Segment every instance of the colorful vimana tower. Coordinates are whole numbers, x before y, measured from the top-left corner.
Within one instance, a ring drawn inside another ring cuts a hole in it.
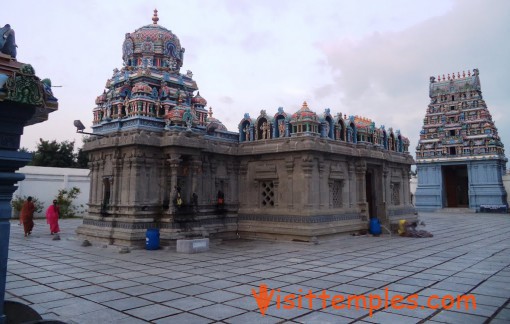
[[[416,214],[410,198],[409,173],[414,160],[408,151],[409,140],[391,127],[378,126],[368,118],[331,113],[328,107],[318,114],[306,103],[294,106],[292,112],[286,112],[282,106],[268,113],[264,109],[255,117],[239,113],[240,122],[235,132],[229,131],[213,114],[205,99],[201,97],[191,71],[181,75],[184,51],[177,36],[160,25],[156,10],[151,23],[126,35],[122,50],[124,66],[120,70],[116,69],[97,99],[93,112],[92,130],[95,135],[85,140],[84,150],[89,153],[91,185],[88,213],[77,231],[80,236],[117,245],[141,246],[145,244],[146,229],[158,228],[162,245],[171,244],[177,239],[198,236],[229,238],[263,238],[310,241],[342,233],[367,229],[371,217],[376,217],[389,228],[401,219],[416,220]]]
[[[506,205],[506,192],[502,182],[507,160],[504,154],[503,144],[483,98],[478,69],[472,71],[445,76],[431,77],[429,88],[430,103],[425,116],[416,153],[418,184],[416,192],[416,208],[425,212],[444,208],[470,208],[477,211],[482,207],[490,208]]]

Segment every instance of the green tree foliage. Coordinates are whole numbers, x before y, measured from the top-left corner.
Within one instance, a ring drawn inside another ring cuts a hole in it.
[[[59,190],[58,194],[55,198],[60,209],[60,217],[66,218],[75,216],[77,211],[78,211],[78,207],[73,204],[73,202],[81,192],[78,187],[72,187],[70,190],[64,189]]]
[[[80,148],[76,154],[74,153],[75,143],[74,141],[67,141],[57,142],[56,140],[50,141],[39,139],[39,143],[37,145],[37,149],[34,153],[32,161],[29,165],[35,166],[54,167],[81,168],[87,168],[88,158],[86,153]]]
[[[76,167],[79,168],[88,168],[88,161],[89,163],[88,154],[85,152],[84,152],[82,148],[79,148],[77,153],[76,156]]]

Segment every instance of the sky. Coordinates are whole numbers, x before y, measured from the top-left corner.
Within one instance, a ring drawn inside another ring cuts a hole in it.
[[[103,1],[41,1],[17,0],[4,3],[0,12],[0,24],[9,23],[15,31],[18,48],[18,61],[32,64],[38,77],[52,79],[54,95],[59,99],[59,110],[49,115],[47,122],[25,128],[20,145],[34,151],[39,140],[76,141],[76,147],[81,147],[82,139],[73,126],[73,120],[80,119],[90,132],[95,98],[103,92],[107,79],[111,77],[113,69],[122,67],[122,45],[125,34],[152,22],[153,9],[158,8],[159,23],[176,34],[185,50],[181,73],[191,70],[200,90],[214,114],[231,131],[235,131],[245,112],[255,119],[263,108],[271,116],[282,106],[288,114],[297,111],[305,100],[313,111],[320,113],[329,107],[332,114],[360,115],[372,119],[378,126],[393,127],[411,140],[410,153],[414,155],[428,103],[429,77],[479,68],[483,95],[504,144],[510,145],[510,116],[507,112],[510,102],[510,1],[504,0],[359,0],[355,1],[327,0],[225,0],[149,1],[145,0]]]

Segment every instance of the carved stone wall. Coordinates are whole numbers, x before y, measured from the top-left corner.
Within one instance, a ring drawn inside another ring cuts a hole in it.
[[[84,147],[90,153],[91,191],[89,212],[77,232],[83,236],[116,244],[141,245],[145,240],[145,229],[153,227],[160,227],[163,244],[191,233],[214,236],[295,239],[307,240],[314,236],[324,236],[366,228],[370,205],[373,213],[384,221],[391,221],[384,205],[391,204],[391,213],[403,218],[415,218],[409,199],[409,187],[403,185],[405,172],[413,161],[409,155],[397,152],[377,155],[371,150],[353,149],[351,144],[339,142],[332,143],[320,138],[273,139],[271,143],[253,142],[237,143],[216,141],[198,133],[184,135],[177,132],[148,133],[138,130],[127,134],[113,135],[88,141]],[[367,196],[366,175],[369,171],[372,177],[371,192]],[[224,206],[218,207],[218,191],[224,194]],[[183,206],[175,205],[177,194],[183,200]],[[187,216],[189,221],[186,228],[179,226]],[[389,199],[384,197],[387,190]]]

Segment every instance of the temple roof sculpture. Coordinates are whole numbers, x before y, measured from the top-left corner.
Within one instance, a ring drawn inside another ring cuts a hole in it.
[[[328,107],[320,116],[315,112],[311,110],[306,101],[304,101],[300,109],[290,116],[284,112],[283,106],[278,108],[278,112],[271,116],[265,110],[261,110],[260,115],[255,119],[250,117],[248,113],[245,113],[243,118],[238,125],[239,137],[239,142],[256,142],[260,140],[270,140],[288,137],[312,136],[349,143],[356,144],[372,145],[376,148],[398,152],[407,153],[410,143],[408,138],[401,135],[398,129],[395,133],[391,127],[387,131],[384,125],[376,127],[375,122],[368,118],[359,116],[347,116],[340,113],[335,117],[332,116]]]
[[[16,61],[16,46],[14,38],[14,31],[8,23],[2,28],[0,28],[0,102],[9,102],[12,104],[27,107],[31,106],[37,108],[30,119],[26,121],[25,126],[39,123],[48,119],[48,114],[58,110],[58,100],[53,94],[51,87],[51,79],[42,79],[36,76],[34,68],[29,64],[24,64]]]
[[[140,124],[126,123],[121,122],[131,118],[147,120],[143,125],[150,125],[167,128],[180,127],[187,130],[197,127],[205,128],[207,124],[207,102],[198,92],[194,97],[193,93],[199,89],[190,70],[181,75],[180,70],[183,63],[185,49],[181,45],[177,36],[168,29],[158,24],[157,10],[154,10],[151,24],[138,28],[134,32],[126,34],[122,49],[123,66],[120,70],[114,68],[112,77],[107,80],[104,92],[97,97],[94,110],[93,126],[94,132],[103,133],[118,129],[128,128]],[[112,123],[117,123],[116,127],[111,127]]]
[[[153,23],[137,29],[132,33],[127,33],[123,45],[123,60],[125,66],[155,66],[162,67],[166,70],[178,73],[183,63],[183,56],[185,49],[181,47],[178,37],[169,30],[158,24],[159,19],[157,15],[157,10],[154,10]]]
[[[285,137],[312,136],[353,143],[371,143],[380,148],[404,153],[408,151],[409,141],[398,132],[394,134],[392,130],[386,132],[384,126],[377,128],[371,120],[357,116],[343,117],[341,113],[336,117],[332,116],[328,107],[319,115],[309,107],[306,101],[292,114],[286,113],[281,106],[275,114],[268,114],[263,108],[257,118],[251,118],[247,113],[239,124],[237,133],[229,132],[222,122],[212,116],[212,108],[206,109],[207,101],[200,93],[191,71],[180,73],[183,60],[184,49],[176,35],[158,24],[157,10],[154,10],[153,23],[126,34],[122,50],[124,66],[120,69],[114,69],[112,77],[106,81],[105,90],[97,97],[93,123],[94,132],[102,134],[135,128],[142,128],[161,132],[166,130],[203,132],[224,140],[239,142],[270,140]]]

